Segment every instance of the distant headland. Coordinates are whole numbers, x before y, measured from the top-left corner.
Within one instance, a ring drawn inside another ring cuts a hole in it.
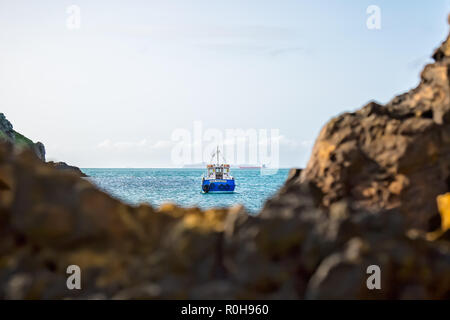
[[[0,113],[0,141],[6,141],[12,144],[17,151],[31,150],[41,161],[46,162],[46,153],[44,144],[41,142],[34,142],[30,139],[18,132],[14,130],[13,126],[3,113]],[[62,170],[72,172],[82,177],[87,177],[78,167],[68,165],[64,162],[55,162],[51,161],[46,163],[59,170]]]

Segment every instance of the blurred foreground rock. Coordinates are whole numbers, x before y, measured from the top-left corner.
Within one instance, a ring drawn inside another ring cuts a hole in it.
[[[435,53],[436,63],[425,67],[419,87],[383,106],[373,103],[354,113],[345,114],[332,120],[325,126],[316,143],[311,160],[305,170],[293,169],[285,185],[264,207],[257,217],[248,215],[243,207],[202,211],[196,208],[182,209],[170,203],[156,209],[146,205],[131,208],[96,189],[89,181],[38,160],[29,149],[17,154],[10,143],[0,143],[0,299],[182,299],[187,298],[224,299],[450,299],[450,199],[449,156],[450,152],[449,45],[446,41]],[[68,290],[66,286],[68,265],[78,265],[82,271],[81,290]],[[375,265],[381,269],[381,290],[370,290],[367,285],[368,268]]]
[[[147,205],[132,207],[123,204],[98,190],[87,181],[76,175],[59,171],[38,160],[32,152],[13,154],[11,145],[1,144],[0,151],[0,298],[15,299],[107,298],[122,299],[174,298],[243,299],[268,298],[448,298],[450,291],[450,245],[442,232],[432,241],[427,240],[427,234],[417,230],[408,230],[402,214],[396,211],[371,212],[357,211],[346,201],[336,202],[329,209],[318,206],[320,195],[317,190],[305,183],[296,185],[296,196],[288,199],[280,194],[269,201],[258,217],[249,216],[242,207],[218,210],[183,209],[167,203],[157,210]],[[368,290],[366,286],[366,268],[374,263],[382,269],[382,290]],[[66,286],[66,267],[74,264],[80,266],[82,273],[82,290],[68,290]]]

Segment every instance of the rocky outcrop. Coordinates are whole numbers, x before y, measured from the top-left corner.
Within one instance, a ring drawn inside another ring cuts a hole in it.
[[[373,103],[354,113],[347,113],[332,120],[325,126],[316,142],[311,159],[306,170],[292,169],[286,183],[256,216],[248,215],[243,207],[202,211],[196,208],[183,209],[171,204],[155,209],[147,205],[129,206],[96,189],[89,181],[39,161],[32,151],[14,152],[12,143],[0,143],[0,298],[15,299],[109,298],[114,299],[180,299],[184,298],[229,299],[450,299],[450,197],[447,180],[448,129],[447,116],[449,83],[447,77],[449,45],[446,41],[435,54],[436,63],[425,67],[419,87],[383,106]],[[82,269],[82,290],[68,290],[66,268],[75,264]],[[379,289],[370,290],[368,270],[375,267],[381,271]]]
[[[435,199],[438,195],[450,191],[450,90],[449,83],[450,59],[449,42],[448,38],[434,54],[435,63],[426,66],[421,75],[421,81],[418,87],[395,98],[385,106],[372,102],[356,112],[345,113],[333,119],[324,126],[314,146],[311,158],[306,168],[296,180],[296,183],[308,182],[314,184],[322,193],[321,204],[328,209],[332,204],[344,199],[351,200],[355,206],[364,210],[374,211],[396,209],[404,215],[408,226],[426,230],[435,229],[439,224],[439,217]],[[291,192],[295,194],[294,186]]]
[[[88,177],[87,175],[82,172],[79,168],[75,166],[71,166],[64,162],[56,162],[50,161],[46,163],[58,170],[69,172],[71,172],[81,177]]]
[[[17,149],[21,149],[28,148],[32,150],[41,161],[45,161],[45,149],[44,145],[40,142],[35,143],[31,140],[17,132],[13,128],[12,124],[8,121],[3,113],[0,113],[0,140],[5,140],[12,143]]]
[[[40,142],[34,143],[33,150],[37,156],[40,160],[45,162],[46,157],[46,153],[44,144]]]
[[[20,150],[28,148],[32,150],[41,161],[46,162],[46,152],[44,144],[40,142],[35,143],[30,139],[15,131],[14,132],[13,126],[6,118],[3,113],[0,113],[0,140],[5,140],[13,144],[16,148]],[[82,177],[87,177],[78,167],[68,165],[64,162],[56,162],[50,161],[49,164],[59,170],[71,171],[78,175]]]
[[[0,113],[0,138],[3,138],[13,142],[15,138],[15,136],[12,124],[8,121],[3,113]]]

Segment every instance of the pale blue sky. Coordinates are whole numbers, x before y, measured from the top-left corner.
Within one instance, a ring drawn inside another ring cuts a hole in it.
[[[420,70],[428,62],[432,51],[447,35],[448,27],[446,17],[450,7],[448,1],[263,1],[259,0],[145,1],[48,1],[0,0],[0,109],[19,131],[33,139],[45,142],[49,159],[61,160],[83,167],[170,167],[171,133],[177,128],[192,129],[194,120],[202,121],[206,128],[279,129],[284,141],[281,147],[280,162],[282,166],[304,166],[313,141],[324,123],[339,113],[356,109],[372,99],[387,103],[394,95],[408,90],[418,83]],[[81,8],[81,30],[66,29],[66,8],[73,4]],[[381,30],[368,30],[366,8],[370,5],[378,5],[381,10]],[[224,123],[211,122],[211,112],[226,112]]]

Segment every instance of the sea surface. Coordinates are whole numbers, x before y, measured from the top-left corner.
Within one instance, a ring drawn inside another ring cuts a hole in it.
[[[101,189],[121,200],[130,204],[149,203],[157,207],[166,202],[173,202],[185,207],[192,207],[197,206],[205,209],[213,207],[226,207],[241,203],[251,212],[256,213],[268,198],[276,192],[284,183],[288,174],[288,169],[279,169],[276,174],[262,175],[259,169],[233,169],[230,173],[234,176],[236,183],[235,193],[225,194],[201,194],[201,179],[205,169],[97,169],[87,168],[81,170],[88,175],[90,180]]]

